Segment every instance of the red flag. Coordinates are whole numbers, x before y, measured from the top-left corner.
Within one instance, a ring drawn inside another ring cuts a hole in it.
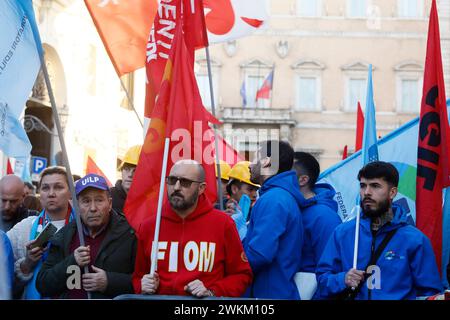
[[[7,161],[7,165],[6,174],[14,174],[14,170],[12,168],[11,163],[8,157]]]
[[[221,160],[229,164],[232,168],[237,162],[244,161],[245,159],[241,157],[241,156],[232,146],[228,144],[226,140],[218,134],[217,135],[218,140],[219,156],[220,160]],[[212,134],[210,138],[211,142],[215,149],[214,135]],[[214,155],[215,157],[215,152]]]
[[[346,144],[343,151],[342,160],[345,160],[348,156],[348,147]]]
[[[364,115],[359,101],[358,100],[357,117],[356,137],[355,148],[355,152],[356,152],[362,148],[362,144],[364,128]]]
[[[205,169],[207,186],[206,194],[214,203],[217,196],[214,163],[213,146],[209,137],[213,134],[208,125],[208,121],[217,123],[216,119],[203,107],[200,94],[197,85],[190,57],[191,53],[185,44],[181,26],[177,25],[171,51],[166,66],[159,96],[151,116],[152,119],[142,149],[139,161],[124,209],[127,219],[132,227],[137,231],[141,222],[157,212],[157,200],[159,192],[165,137],[170,138],[169,155],[166,176],[175,162],[182,159],[194,159],[201,163]],[[163,196],[167,198],[165,191]]]
[[[144,117],[150,118],[157,96],[160,91],[163,75],[173,40],[177,22],[181,16],[181,4],[183,4],[183,28],[185,32],[185,40],[188,51],[188,58],[191,63],[193,69],[194,55],[194,50],[208,45],[203,9],[202,1],[198,0],[167,0],[160,3],[150,34],[147,45],[147,52],[146,69],[147,79]],[[195,7],[190,7],[192,2]]]
[[[86,168],[85,173],[88,174],[97,174],[105,178],[106,181],[109,187],[111,187],[113,186],[101,169],[99,168],[93,159],[89,156],[87,158]]]
[[[439,269],[441,272],[442,244],[442,234],[443,230],[442,215],[442,189],[450,185],[449,180],[449,146],[447,138],[449,132],[442,64],[438,18],[435,0],[432,1],[429,25],[422,100],[421,107],[419,129],[416,192],[416,225],[431,241]]]
[[[118,75],[121,76],[144,66],[145,64],[145,48],[147,40],[157,9],[157,0],[128,0],[124,1],[110,0],[85,0],[85,3],[97,29],[107,52],[111,60]]]

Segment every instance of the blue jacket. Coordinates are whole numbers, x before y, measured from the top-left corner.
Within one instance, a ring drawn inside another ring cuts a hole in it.
[[[271,299],[299,299],[298,291],[294,281],[294,275],[299,270],[301,262],[301,251],[303,243],[303,229],[300,206],[304,199],[299,190],[299,185],[294,171],[288,171],[274,176],[266,180],[260,190],[260,197],[253,207],[246,237],[243,241],[244,249],[254,274],[253,283],[247,291],[246,296]]]
[[[7,282],[6,285],[9,291],[10,295],[12,295],[12,289],[14,278],[14,258],[13,251],[10,240],[4,232],[0,230],[0,249],[2,252],[2,261],[0,261],[3,265],[0,269],[1,273],[6,271],[6,278]],[[2,276],[2,280],[4,279]],[[6,297],[1,297],[4,298]]]
[[[379,287],[371,290],[371,299],[378,300],[391,300],[414,299],[418,296],[425,296],[437,294],[443,290],[434,254],[429,240],[421,231],[407,223],[407,217],[402,207],[393,205],[394,220],[384,225],[375,235],[375,248],[378,247],[388,232],[394,228],[398,229],[378,259],[377,265],[380,269],[379,276],[380,276]],[[319,262],[316,272],[319,282],[318,286],[320,298],[329,298],[345,289],[344,276],[352,268],[356,218],[338,226],[331,237]],[[361,216],[357,270],[362,270],[366,267],[370,259],[372,242],[373,238],[370,225],[370,219]],[[369,300],[369,293],[366,281],[355,299]]]
[[[316,195],[310,199],[306,199],[301,205],[304,231],[304,242],[302,252],[302,262],[300,271],[314,273],[317,265],[324,249],[330,237],[337,226],[342,222],[337,212],[338,206],[336,202],[333,198],[336,192],[330,184],[316,184],[313,191]]]

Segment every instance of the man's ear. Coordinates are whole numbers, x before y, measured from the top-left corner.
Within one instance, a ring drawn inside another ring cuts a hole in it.
[[[389,193],[389,197],[392,202],[393,200],[397,194],[398,192],[398,188],[396,187],[391,187]]]
[[[298,180],[300,187],[302,187],[308,184],[310,179],[309,176],[305,175],[301,175],[298,179]]]
[[[207,184],[205,183],[207,182],[204,182],[200,184],[199,187],[199,195],[203,194],[205,192]]]

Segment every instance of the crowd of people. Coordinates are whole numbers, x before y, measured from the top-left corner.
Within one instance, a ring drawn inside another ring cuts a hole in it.
[[[329,184],[317,183],[320,172],[319,162],[309,153],[295,152],[288,142],[272,140],[260,143],[253,162],[241,161],[232,166],[220,162],[220,177],[223,203],[212,203],[205,193],[207,186],[203,165],[193,160],[180,160],[172,166],[165,182],[167,199],[162,208],[158,244],[153,243],[155,229],[159,226],[153,213],[135,231],[128,223],[123,209],[139,158],[140,146],[130,148],[119,168],[123,177],[110,189],[105,178],[94,173],[75,179],[75,192],[79,210],[79,228],[70,191],[67,173],[64,167],[48,167],[41,174],[37,189],[14,175],[7,175],[0,179],[1,216],[0,221],[0,298],[29,299],[111,299],[124,294],[161,295],[189,295],[193,297],[221,297],[304,300],[311,299],[377,299],[399,300],[439,294],[444,290],[437,264],[429,239],[407,220],[405,209],[392,203],[398,191],[399,173],[391,163],[377,161],[367,164],[349,180],[359,180],[361,207],[357,266],[353,266],[356,219],[342,223],[334,197],[336,192]],[[39,242],[39,236],[50,223],[55,227],[53,236],[45,243]]]

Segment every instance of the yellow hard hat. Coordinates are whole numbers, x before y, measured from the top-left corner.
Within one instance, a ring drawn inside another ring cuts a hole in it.
[[[259,188],[261,186],[250,181],[250,171],[249,167],[250,163],[249,161],[240,161],[234,165],[228,175],[230,180],[235,179],[245,183]]]
[[[121,171],[125,163],[127,163],[138,166],[137,165],[139,160],[140,153],[142,148],[142,145],[137,145],[130,147],[127,151],[122,161],[122,162],[118,168],[119,171]]]
[[[227,163],[221,160],[219,160],[219,163],[221,175],[221,179],[226,180],[228,181],[229,179],[228,175],[231,169],[231,166]],[[217,171],[217,166],[215,163],[214,167],[215,169],[215,173],[216,177],[218,176]]]

